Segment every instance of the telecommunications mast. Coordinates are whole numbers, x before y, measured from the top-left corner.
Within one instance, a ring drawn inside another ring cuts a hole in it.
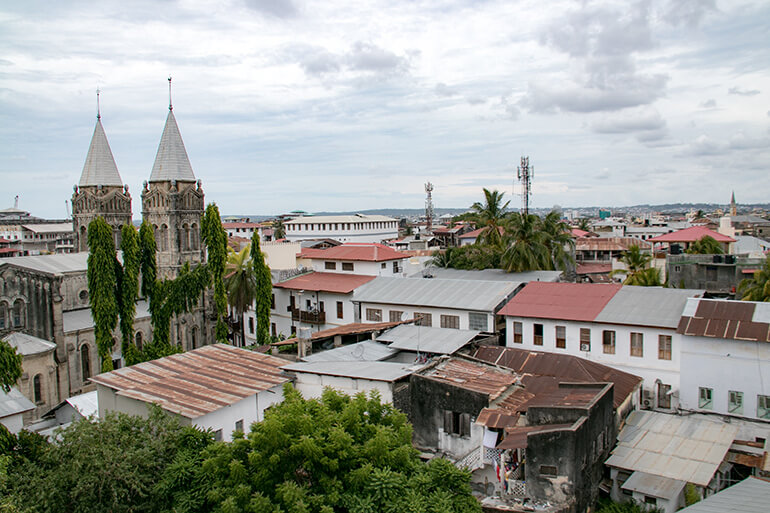
[[[521,161],[520,165],[517,169],[517,176],[522,185],[522,213],[526,216],[529,212],[529,198],[532,193],[531,188],[531,181],[534,176],[534,167],[530,167],[529,162],[529,157],[521,157]]]
[[[434,188],[432,183],[429,182],[425,184],[425,191],[427,195],[425,203],[425,214],[427,223],[426,228],[428,233],[432,233],[432,225],[434,214],[432,199],[432,192]]]

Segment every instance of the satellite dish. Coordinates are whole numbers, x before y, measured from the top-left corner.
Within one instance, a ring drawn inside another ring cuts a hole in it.
[[[359,360],[363,360],[364,352],[364,347],[361,345],[356,345],[358,346],[354,347],[351,353],[353,357]]]

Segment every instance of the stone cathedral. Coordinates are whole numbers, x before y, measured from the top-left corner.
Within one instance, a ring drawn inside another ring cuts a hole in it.
[[[24,374],[17,386],[37,407],[27,415],[29,420],[38,418],[67,397],[93,389],[88,379],[101,369],[94,337],[86,275],[88,250],[87,225],[99,215],[113,227],[116,247],[119,248],[121,226],[132,223],[132,200],[128,186],[122,181],[102,124],[101,116],[97,114],[97,120],[80,178],[72,196],[72,214],[77,253],[8,258],[0,260],[0,337],[9,342],[23,355]],[[195,177],[170,103],[169,110],[151,173],[141,190],[142,216],[154,229],[158,251],[158,278],[174,278],[183,264],[189,262],[191,266],[205,262],[205,249],[201,243],[201,222],[204,209],[204,194],[200,182]],[[171,319],[170,341],[187,350],[214,342],[214,316],[204,314],[212,299],[205,293],[195,311]],[[134,327],[134,342],[140,347],[152,338],[149,310],[146,300],[139,300]],[[120,330],[114,330],[113,362],[116,367],[122,366]]]

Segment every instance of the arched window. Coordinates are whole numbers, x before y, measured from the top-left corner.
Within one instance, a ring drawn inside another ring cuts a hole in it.
[[[191,335],[191,349],[196,349],[198,346],[198,328],[199,327],[195,326],[192,328]]]
[[[86,226],[81,226],[79,240],[80,252],[84,252],[88,251],[87,240],[87,230]]]
[[[43,402],[42,387],[42,378],[40,374],[37,374],[33,379],[33,387],[34,403],[38,404]]]
[[[140,351],[142,350],[143,344],[143,338],[142,333],[141,331],[137,331],[135,335],[135,342],[136,348]]]
[[[184,224],[183,227],[183,239],[182,241],[183,251],[188,251],[191,249],[190,242],[190,228],[188,224]]]
[[[191,242],[190,242],[192,250],[199,250],[199,233],[197,224],[193,223],[191,227]]]
[[[6,302],[0,302],[0,329],[4,329],[9,327],[8,314],[8,306]]]
[[[81,372],[82,378],[84,382],[91,377],[90,351],[87,344],[83,344],[80,349],[81,368]]]
[[[168,229],[167,225],[163,224],[160,228],[160,237],[159,243],[160,251],[168,251]]]
[[[24,303],[21,299],[17,299],[14,303],[13,312],[13,324],[14,328],[24,327],[25,322],[25,312]]]

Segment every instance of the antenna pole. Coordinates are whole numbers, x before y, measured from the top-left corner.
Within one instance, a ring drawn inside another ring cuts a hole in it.
[[[100,90],[97,86],[96,92],[97,100],[97,119],[100,119]]]
[[[425,205],[425,211],[427,226],[426,226],[428,233],[432,233],[432,225],[434,214],[432,199],[432,192],[434,188],[433,184],[429,182],[425,184],[425,190],[427,194]]]
[[[170,76],[168,77],[169,91],[169,110],[172,111],[173,109],[172,103],[171,88],[172,77]]]
[[[521,157],[520,165],[517,169],[517,176],[522,185],[522,213],[527,216],[529,212],[529,198],[532,193],[531,188],[531,181],[534,176],[534,167],[530,167],[529,161],[529,157]]]

